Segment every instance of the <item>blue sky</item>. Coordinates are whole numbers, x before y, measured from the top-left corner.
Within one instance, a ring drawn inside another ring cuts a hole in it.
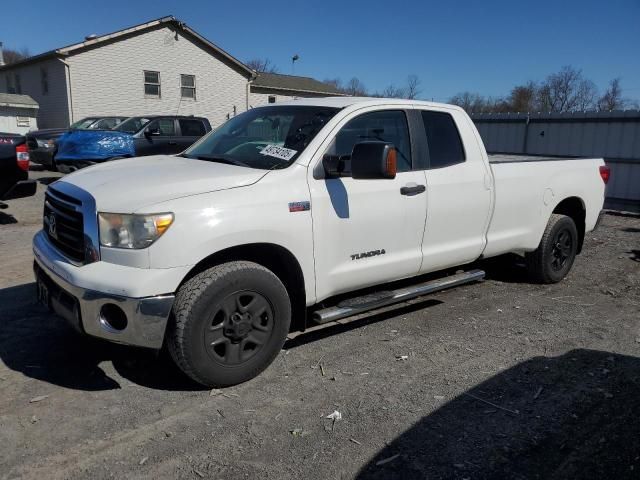
[[[0,37],[6,47],[27,48],[33,54],[81,41],[85,35],[106,33],[166,15],[174,15],[240,60],[265,56],[280,67],[281,73],[291,73],[291,55],[300,54],[294,74],[312,76],[319,79],[358,76],[370,90],[381,90],[389,84],[401,85],[409,74],[417,74],[421,80],[422,97],[442,102],[454,94],[465,90],[493,96],[506,95],[512,86],[531,79],[538,80],[568,64],[580,69],[603,90],[611,78],[621,77],[625,96],[640,100],[640,0],[594,0],[478,1],[349,1],[345,0],[295,1],[167,1],[140,2],[133,0],[84,1],[58,0],[32,0],[21,3],[12,23],[2,22]]]

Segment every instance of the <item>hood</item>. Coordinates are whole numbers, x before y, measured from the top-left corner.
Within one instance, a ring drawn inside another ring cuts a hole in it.
[[[266,175],[268,171],[174,156],[158,155],[112,161],[80,170],[63,178],[58,181],[72,184],[87,191],[93,196],[100,211],[123,213],[132,213],[148,205],[183,197],[204,193],[252,185]]]

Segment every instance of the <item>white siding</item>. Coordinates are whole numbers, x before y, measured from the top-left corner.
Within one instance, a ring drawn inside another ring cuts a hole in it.
[[[9,133],[25,134],[30,131],[37,130],[38,126],[36,117],[37,113],[37,109],[31,108],[21,108],[0,106],[0,132]],[[25,118],[29,120],[29,126],[18,126],[17,117]]]
[[[122,40],[102,45],[70,56],[67,61],[70,66],[74,121],[89,115],[136,115],[167,114],[194,115],[207,117],[215,128],[233,114],[242,112],[246,109],[247,93],[247,77],[235,70],[179,32],[176,39],[176,32],[165,26]],[[143,70],[159,71],[161,82],[161,98],[144,98]],[[180,90],[180,74],[196,75],[196,100],[181,99]]]
[[[29,95],[39,104],[38,125],[41,128],[65,127],[69,125],[69,112],[64,63],[57,59],[50,59],[23,66],[8,69],[0,72],[0,92],[12,93],[7,90],[7,78],[11,76],[11,82],[15,87],[14,74],[20,74],[21,92],[13,92]],[[42,67],[48,71],[48,93],[43,93],[41,75]]]

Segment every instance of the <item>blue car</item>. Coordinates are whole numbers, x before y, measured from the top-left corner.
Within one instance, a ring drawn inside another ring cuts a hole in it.
[[[55,159],[58,170],[64,173],[69,173],[78,169],[98,163],[129,157],[162,154],[176,154],[184,150],[212,129],[207,118],[190,116],[147,116],[129,118],[111,130],[77,130],[66,133],[58,141],[58,148]]]

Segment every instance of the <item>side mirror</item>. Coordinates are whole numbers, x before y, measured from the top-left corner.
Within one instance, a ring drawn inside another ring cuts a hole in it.
[[[360,142],[354,145],[351,157],[351,175],[353,179],[394,179],[397,171],[397,153],[395,148],[392,144],[376,141]]]
[[[156,136],[160,135],[160,131],[158,127],[147,127],[144,131],[144,135],[147,137],[152,136]]]

